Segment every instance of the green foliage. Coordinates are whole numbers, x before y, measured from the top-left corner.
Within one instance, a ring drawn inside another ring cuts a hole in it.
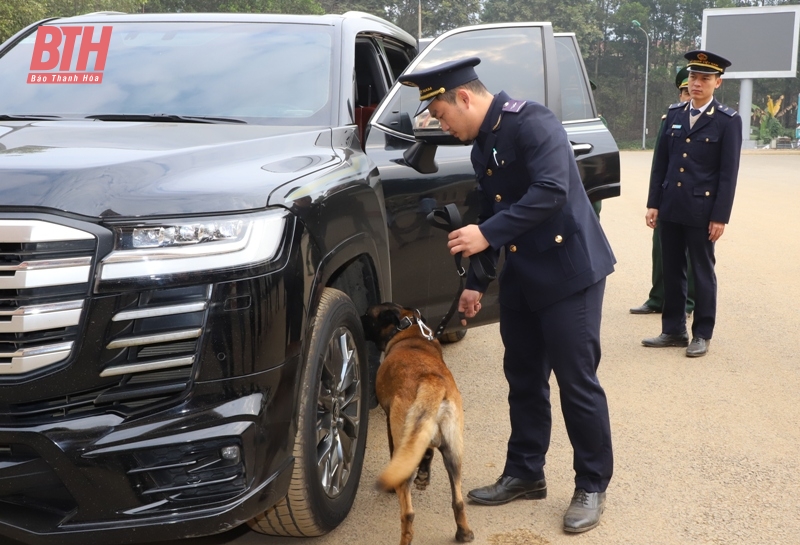
[[[143,7],[143,11],[153,13],[176,12],[228,12],[251,13],[286,13],[309,14],[320,14],[324,12],[322,6],[315,0],[147,0]]]
[[[45,12],[44,8],[40,3],[27,0],[0,0],[0,43],[4,42],[18,31],[44,17]]]
[[[29,0],[29,3],[42,3],[47,17],[62,16],[72,16],[101,11],[117,11],[129,13],[137,12],[141,12],[145,2],[141,0],[42,0],[38,2],[34,0]]]
[[[422,0],[422,37],[435,37],[451,29],[478,23],[478,14],[480,7],[479,0]],[[414,36],[418,36],[418,10],[420,2],[416,0],[402,0],[385,4],[385,17]]]
[[[481,22],[486,23],[528,21],[547,21],[552,22],[554,30],[558,32],[575,32],[580,43],[595,43],[603,38],[603,34],[597,23],[598,10],[596,3],[592,0],[561,0],[557,2],[546,0],[486,0],[483,5],[483,10],[481,14]]]
[[[773,137],[774,138],[784,135],[784,128],[776,118],[771,116],[767,116],[761,121],[759,135],[760,140],[764,143],[769,143]]]

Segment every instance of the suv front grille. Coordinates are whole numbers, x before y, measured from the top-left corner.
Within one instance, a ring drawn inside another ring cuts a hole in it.
[[[194,364],[203,330],[212,287],[205,285],[200,285],[149,291],[141,294],[137,302],[116,313],[112,318],[113,330],[112,337],[106,346],[107,359],[100,373],[101,377],[121,376],[134,377],[144,374],[172,369],[188,369]]]
[[[96,365],[99,386],[42,399],[0,407],[0,417],[17,423],[69,418],[109,412],[127,416],[162,403],[173,401],[187,391],[193,378],[192,372],[205,326],[211,291],[210,285],[156,289],[118,296],[119,309],[112,315],[104,314],[107,324],[105,346]],[[70,334],[74,337],[77,326],[57,330],[30,333],[33,347],[41,345],[68,350],[64,343],[43,343],[46,335],[52,340]]]
[[[14,220],[1,219],[0,224],[0,381],[5,382],[18,376],[49,367],[66,360],[72,352],[91,279],[92,262],[96,246],[96,237],[88,232],[47,221],[22,219]]]

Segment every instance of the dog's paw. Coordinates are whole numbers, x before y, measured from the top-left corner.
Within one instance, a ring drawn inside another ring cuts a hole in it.
[[[418,471],[418,472],[414,480],[415,487],[419,490],[425,490],[430,483],[430,472],[424,472]]]
[[[474,539],[474,533],[470,529],[466,529],[458,528],[456,535],[456,540],[461,543],[468,542],[472,542]]]

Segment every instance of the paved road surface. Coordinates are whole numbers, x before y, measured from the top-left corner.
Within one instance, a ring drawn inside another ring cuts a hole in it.
[[[650,281],[650,230],[644,226],[646,183],[652,153],[623,152],[623,197],[604,202],[601,219],[618,259],[617,270],[608,280],[604,311],[601,380],[609,397],[616,462],[615,475],[609,488],[606,514],[599,528],[577,537],[563,534],[560,520],[572,494],[571,451],[557,402],[554,407],[554,431],[546,469],[550,493],[545,501],[519,501],[500,507],[467,506],[467,514],[478,544],[687,545],[704,544],[791,545],[800,543],[800,392],[800,234],[796,233],[800,208],[800,153],[753,152],[744,156],[732,219],[717,247],[719,292],[718,324],[708,357],[688,360],[681,349],[645,349],[639,340],[660,333],[660,316],[630,316],[628,309],[645,301]],[[473,329],[462,343],[446,347],[445,356],[464,394],[466,426],[465,490],[492,482],[502,471],[508,428],[505,385],[501,370],[501,346],[496,325]],[[342,527],[318,540],[270,539],[239,529],[221,536],[191,540],[184,545],[288,545],[391,544],[399,542],[399,510],[395,496],[375,491],[371,485],[388,457],[383,416],[379,409],[372,412],[364,473],[354,508]],[[446,475],[437,453],[431,489],[414,493],[416,545],[452,543],[455,534]],[[557,400],[557,387],[553,382],[553,399]]]

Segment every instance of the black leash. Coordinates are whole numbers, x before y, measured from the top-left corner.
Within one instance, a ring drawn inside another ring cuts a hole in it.
[[[449,232],[462,228],[462,220],[456,205],[451,203],[433,210],[427,215],[427,221],[433,226]],[[438,339],[457,310],[460,297],[464,289],[467,272],[462,265],[462,255],[460,252],[454,255],[456,270],[459,277],[459,286],[449,310],[435,331],[434,336]],[[495,267],[488,256],[484,252],[470,256],[470,265],[481,282],[494,280],[496,276]]]

